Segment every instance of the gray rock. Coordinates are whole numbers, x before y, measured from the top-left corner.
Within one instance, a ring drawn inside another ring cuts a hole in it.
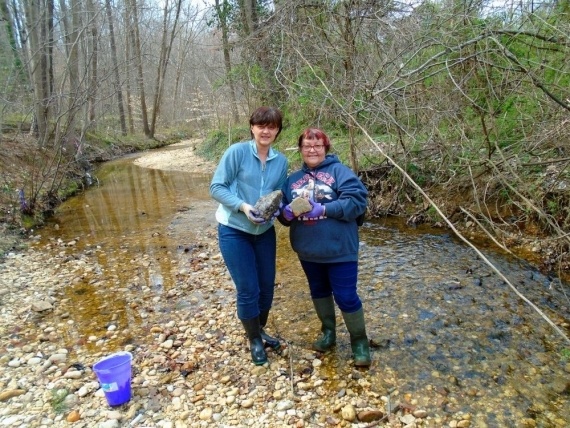
[[[54,309],[53,308],[53,307],[49,302],[40,300],[34,300],[31,305],[31,309],[36,312],[41,312]]]
[[[273,217],[273,215],[279,208],[280,203],[282,199],[282,194],[281,190],[277,190],[270,193],[259,198],[254,207],[260,213],[260,217],[264,218],[266,221],[270,221]]]

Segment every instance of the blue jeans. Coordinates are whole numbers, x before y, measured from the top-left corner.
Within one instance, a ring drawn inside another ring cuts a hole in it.
[[[358,262],[324,263],[317,263],[304,261],[300,260],[301,264],[309,283],[310,292],[312,299],[318,299],[328,297],[332,294],[336,303],[342,312],[348,313],[352,313],[357,311],[362,308],[362,303],[357,293]]]
[[[270,310],[273,301],[276,270],[276,236],[274,226],[269,229],[261,235],[254,235],[226,226],[218,224],[218,237],[220,250],[231,277],[235,285],[237,294],[237,312],[239,320],[245,320],[257,317],[261,312]]]

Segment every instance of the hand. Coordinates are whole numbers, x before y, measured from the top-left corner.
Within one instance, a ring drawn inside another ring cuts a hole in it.
[[[323,204],[317,203],[310,199],[309,198],[309,202],[313,208],[310,212],[304,214],[304,217],[311,218],[318,218],[325,215],[325,207]]]
[[[265,223],[265,218],[264,220],[261,216],[260,218],[260,214],[253,206],[249,205],[251,204],[243,203],[241,207],[241,209],[247,217],[251,222],[257,224],[261,224]]]
[[[283,207],[283,202],[280,202],[278,209],[272,214],[273,219],[277,218],[280,214]]]
[[[276,218],[280,215],[280,209],[278,208],[273,214],[272,216],[274,220]]]
[[[284,219],[288,221],[291,221],[296,218],[296,217],[292,210],[290,206],[290,203],[283,208],[282,214]]]

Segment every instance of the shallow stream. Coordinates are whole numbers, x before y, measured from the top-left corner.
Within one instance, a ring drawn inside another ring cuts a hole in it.
[[[378,394],[388,396],[387,408],[413,398],[415,405],[426,409],[436,420],[445,421],[447,415],[461,413],[471,414],[471,426],[488,427],[570,427],[570,360],[563,355],[570,348],[538,312],[525,302],[479,258],[475,252],[447,231],[436,229],[409,229],[398,219],[375,219],[367,221],[361,229],[361,243],[359,291],[365,306],[368,332],[373,344],[373,366],[366,372],[353,370],[348,363],[350,352],[346,330],[340,324],[337,350],[326,356],[323,365],[330,379],[342,391],[342,380],[348,376],[366,378]],[[71,343],[86,343],[79,339],[99,334],[96,329],[111,316],[134,332],[144,330],[144,312],[128,309],[126,295],[137,291],[128,286],[134,276],[142,277],[155,291],[154,305],[168,323],[168,291],[176,282],[171,267],[173,258],[182,257],[199,235],[212,234],[214,205],[208,195],[209,175],[147,169],[134,165],[131,157],[105,164],[96,174],[100,184],[64,203],[42,233],[42,244],[56,240],[75,243],[78,254],[92,254],[96,261],[92,276],[84,275],[64,291],[70,318],[76,320],[66,333]],[[319,327],[312,307],[302,271],[294,253],[290,249],[286,229],[278,225],[278,283],[272,315],[272,330],[288,341],[292,351],[301,353],[309,347]],[[540,273],[524,262],[488,249],[480,249],[514,286],[570,336],[570,309],[568,285]],[[142,257],[149,260],[143,272],[138,262]],[[193,213],[191,222],[182,213]]]

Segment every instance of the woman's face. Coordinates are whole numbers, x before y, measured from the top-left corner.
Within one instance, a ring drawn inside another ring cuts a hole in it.
[[[317,139],[313,137],[309,138],[304,138],[302,143],[300,147],[300,151],[304,162],[308,167],[313,168],[317,166],[324,161],[326,154],[324,143],[322,139]]]
[[[258,146],[263,147],[269,147],[275,140],[279,130],[278,126],[271,124],[260,125],[262,124],[256,125],[251,126],[251,131],[256,142]]]

